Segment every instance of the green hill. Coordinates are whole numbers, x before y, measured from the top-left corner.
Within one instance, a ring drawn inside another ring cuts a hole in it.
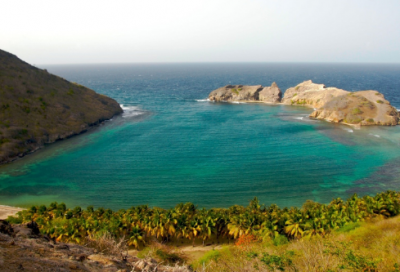
[[[90,127],[121,113],[122,109],[116,101],[78,84],[71,82],[30,65],[10,53],[0,50],[0,164],[9,162],[41,147],[45,144],[54,142],[84,132]]]

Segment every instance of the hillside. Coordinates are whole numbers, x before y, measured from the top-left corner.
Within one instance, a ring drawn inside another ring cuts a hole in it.
[[[52,143],[58,140],[63,139],[85,132],[88,128],[123,112],[120,105],[114,100],[78,84],[71,82],[30,65],[10,53],[0,50],[0,164],[9,162],[41,147],[48,143]]]
[[[193,203],[177,204],[175,208],[165,209],[144,205],[113,211],[109,209],[88,207],[84,210],[80,206],[69,210],[64,203],[52,203],[48,206],[33,206],[29,209],[18,212],[16,216],[0,222],[0,232],[17,238],[32,237],[29,228],[46,240],[41,242],[49,251],[41,254],[37,247],[30,250],[40,255],[31,254],[30,259],[15,258],[16,254],[26,247],[26,240],[16,240],[10,247],[11,239],[0,235],[0,240],[4,241],[3,259],[17,267],[25,261],[38,264],[59,258],[76,260],[81,258],[79,267],[93,267],[94,262],[113,263],[121,268],[121,256],[155,259],[159,264],[177,265],[190,264],[194,271],[319,271],[399,271],[400,263],[399,255],[400,223],[400,192],[388,191],[372,196],[365,196],[361,198],[355,195],[346,200],[335,198],[328,205],[307,200],[301,207],[281,208],[273,204],[267,207],[254,198],[247,207],[236,205],[226,208],[198,209]],[[147,260],[148,271],[154,271],[155,261]],[[114,257],[99,255],[99,253],[109,254],[118,252],[119,260]],[[80,247],[71,243],[93,248],[97,250]],[[136,258],[132,258],[130,262],[141,262]],[[186,267],[180,267],[178,271],[185,271]]]

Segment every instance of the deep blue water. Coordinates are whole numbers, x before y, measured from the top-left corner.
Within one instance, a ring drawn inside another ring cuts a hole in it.
[[[143,204],[153,206],[170,207],[180,202],[192,202],[201,207],[227,207],[234,204],[246,205],[255,195],[266,205],[275,203],[281,206],[300,206],[307,199],[328,203],[334,197],[347,197],[354,193],[364,195],[390,189],[400,190],[400,127],[377,127],[355,130],[345,126],[307,119],[311,109],[279,105],[211,103],[204,100],[212,90],[228,84],[269,85],[275,80],[282,91],[310,78],[315,82],[352,91],[371,89],[381,91],[394,107],[400,108],[400,65],[358,64],[300,64],[226,63],[222,64],[150,64],[45,66],[50,72],[89,87],[124,104],[125,114],[90,132],[49,146],[12,164],[0,167],[0,204],[23,206],[56,201],[72,205],[86,206],[91,205],[117,209]]]

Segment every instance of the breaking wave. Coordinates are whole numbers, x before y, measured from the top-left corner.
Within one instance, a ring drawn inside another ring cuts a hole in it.
[[[141,115],[142,115],[146,112],[142,110],[137,106],[125,106],[122,104],[120,105],[123,110],[123,112],[122,117],[125,118],[135,117]]]

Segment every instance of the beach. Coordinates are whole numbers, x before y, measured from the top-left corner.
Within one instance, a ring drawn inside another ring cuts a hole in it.
[[[14,207],[2,205],[0,205],[0,219],[7,219],[8,216],[12,216],[16,214],[16,213],[25,209],[22,208]]]

